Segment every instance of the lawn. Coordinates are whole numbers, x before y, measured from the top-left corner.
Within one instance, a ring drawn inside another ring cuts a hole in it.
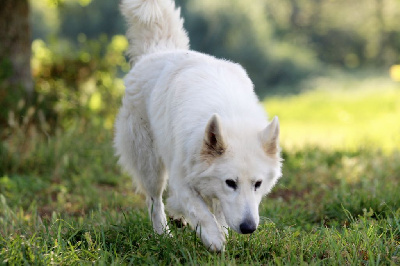
[[[357,150],[361,147],[377,149],[389,152],[400,148],[400,83],[395,83],[388,78],[372,76],[363,76],[356,78],[341,75],[337,77],[315,79],[303,86],[308,90],[300,95],[285,97],[269,97],[265,102],[266,108],[271,116],[278,115],[282,125],[281,138],[285,147],[290,148],[303,147],[311,145],[316,145],[330,150],[335,149]]]
[[[210,253],[190,229],[172,224],[173,238],[153,234],[142,196],[134,194],[130,178],[121,172],[113,155],[111,130],[78,119],[64,131],[56,132],[51,136],[44,136],[32,130],[28,131],[20,127],[14,127],[8,136],[0,145],[0,264],[153,264],[372,264],[400,264],[400,139],[400,90],[398,85],[384,80],[372,86],[362,82],[349,85],[347,82],[331,84],[326,81],[318,81],[316,88],[296,96],[268,98],[265,103],[269,114],[280,116],[284,164],[282,178],[269,196],[265,198],[260,208],[261,224],[255,234],[245,236],[230,232],[224,253]]]

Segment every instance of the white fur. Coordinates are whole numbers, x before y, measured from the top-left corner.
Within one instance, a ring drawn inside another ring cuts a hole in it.
[[[132,69],[125,79],[126,94],[115,124],[116,132],[114,143],[120,163],[125,170],[131,174],[139,190],[145,194],[154,230],[160,234],[169,232],[162,197],[168,181],[169,189],[167,208],[170,214],[176,218],[184,218],[198,234],[206,246],[213,250],[223,250],[227,226],[242,234],[241,226],[252,225],[257,226],[259,222],[258,207],[263,196],[268,193],[281,175],[281,166],[278,147],[279,123],[276,117],[270,124],[253,90],[253,85],[243,68],[237,64],[193,51],[188,49],[188,38],[182,26],[183,22],[173,2],[169,0],[122,0],[121,8],[130,26],[127,34],[131,44],[129,51],[133,65]],[[236,181],[237,189],[228,186],[226,180]],[[256,181],[262,181],[261,187],[255,189]],[[223,147],[220,153],[216,152],[219,146]]]

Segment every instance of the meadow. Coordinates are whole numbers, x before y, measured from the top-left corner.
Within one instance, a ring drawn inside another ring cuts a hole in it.
[[[384,75],[378,75],[366,72],[353,74],[334,74],[309,80],[302,85],[303,94],[292,96],[279,96],[266,98],[265,106],[270,116],[278,115],[282,124],[281,138],[286,148],[292,148],[317,145],[326,149],[356,150],[360,148],[367,148],[378,149],[384,152],[392,152],[400,147],[400,86]]]
[[[78,119],[70,121],[67,129],[47,136],[21,122],[12,126],[7,138],[0,144],[0,265],[40,264],[177,264],[272,264],[276,265],[297,264],[348,264],[355,265],[400,264],[400,85],[382,77],[358,79],[330,77],[315,79],[303,86],[311,88],[297,95],[268,97],[264,102],[269,115],[279,115],[281,126],[282,155],[284,159],[283,176],[276,187],[264,200],[260,209],[261,225],[253,235],[239,235],[230,231],[225,252],[211,254],[191,230],[171,222],[173,238],[153,234],[142,196],[135,194],[129,177],[120,171],[112,147],[113,130],[101,124]]]

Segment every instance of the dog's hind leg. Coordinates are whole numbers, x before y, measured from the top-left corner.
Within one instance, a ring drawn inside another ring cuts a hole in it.
[[[156,152],[153,143],[153,139],[146,116],[137,110],[131,104],[127,103],[127,99],[125,97],[123,107],[121,108],[116,121],[116,132],[114,141],[114,145],[119,156],[119,162],[122,166],[132,177],[139,191],[145,194],[149,214],[152,221],[154,231],[160,234],[168,231],[167,222],[162,199],[162,195],[166,185],[167,177],[164,165],[160,158]]]
[[[149,155],[149,159],[152,160],[147,162],[149,168],[143,169],[140,174],[141,178],[140,180],[142,188],[145,192],[148,211],[153,227],[154,231],[159,234],[165,233],[169,233],[164,207],[162,199],[162,195],[166,185],[166,179],[167,181],[166,172],[164,166],[160,160],[156,158],[154,154]]]

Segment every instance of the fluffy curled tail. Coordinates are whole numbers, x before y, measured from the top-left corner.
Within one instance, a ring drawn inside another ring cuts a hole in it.
[[[121,0],[121,11],[125,18],[128,24],[127,36],[130,42],[128,53],[130,57],[131,63],[135,63],[140,56],[156,52],[180,49],[189,49],[189,40],[186,32],[183,27],[183,20],[180,16],[180,9],[175,8],[174,2],[170,0]]]

